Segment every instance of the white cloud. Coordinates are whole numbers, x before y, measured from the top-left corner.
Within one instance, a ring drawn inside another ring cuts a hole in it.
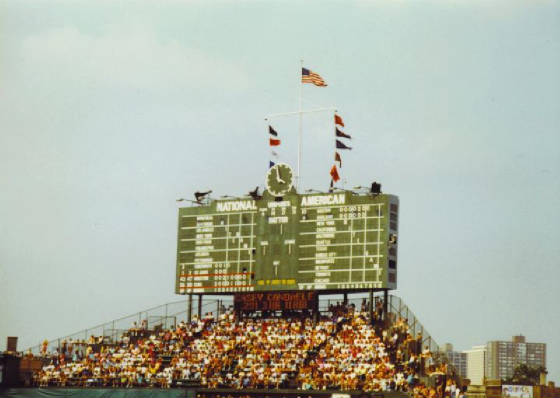
[[[24,71],[32,80],[62,77],[71,82],[79,82],[85,85],[102,85],[112,87],[128,87],[161,91],[176,88],[224,87],[234,89],[246,87],[249,80],[243,69],[238,67],[228,60],[212,56],[197,49],[195,45],[186,44],[176,40],[162,40],[151,31],[139,26],[129,26],[122,28],[108,28],[98,35],[84,33],[73,27],[56,28],[24,39],[22,46],[22,55],[24,63]]]

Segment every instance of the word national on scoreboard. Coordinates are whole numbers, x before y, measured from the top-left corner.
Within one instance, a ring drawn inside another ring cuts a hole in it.
[[[261,197],[210,201],[203,205],[179,208],[177,258],[175,291],[179,294],[212,294],[223,293],[318,290],[329,292],[349,290],[396,289],[397,275],[398,197],[393,195],[338,191],[331,193],[298,194],[290,183],[283,187],[275,186],[274,181],[289,182],[289,175],[285,169],[272,168],[267,177],[267,188]]]

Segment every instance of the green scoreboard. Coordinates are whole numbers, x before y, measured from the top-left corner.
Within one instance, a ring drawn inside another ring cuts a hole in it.
[[[334,193],[297,194],[290,183],[285,189],[280,189],[267,181],[267,188],[261,199],[244,198],[211,201],[204,205],[179,208],[176,278],[175,292],[179,294],[209,294],[268,291],[294,291],[319,290],[327,292],[396,288],[397,270],[398,197],[391,195],[338,191]]]

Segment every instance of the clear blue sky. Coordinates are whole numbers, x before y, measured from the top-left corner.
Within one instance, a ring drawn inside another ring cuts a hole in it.
[[[452,342],[458,350],[521,333],[531,342],[547,342],[550,377],[560,383],[560,243],[560,2],[549,0],[471,0],[253,1],[87,2],[0,1],[0,292],[0,349],[8,335],[19,335],[22,348],[178,298],[173,293],[176,241],[176,199],[210,187],[218,195],[241,195],[263,182],[268,160],[265,114],[296,109],[300,60],[327,80],[328,88],[304,87],[305,106],[335,105],[344,119],[355,150],[345,154],[342,176],[348,188],[381,180],[384,191],[401,196],[398,291],[439,343]],[[304,119],[304,188],[327,189],[332,153],[332,131],[327,116],[317,115]],[[283,138],[283,160],[294,163],[297,121],[285,118],[275,126]]]

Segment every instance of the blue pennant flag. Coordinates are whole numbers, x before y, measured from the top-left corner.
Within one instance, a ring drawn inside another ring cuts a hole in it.
[[[347,146],[343,143],[337,139],[336,142],[336,148],[339,149],[346,149],[351,150],[352,148]]]

